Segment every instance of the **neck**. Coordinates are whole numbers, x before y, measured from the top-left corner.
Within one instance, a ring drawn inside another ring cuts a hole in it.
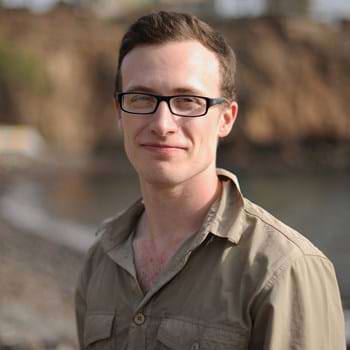
[[[140,180],[142,194],[145,206],[145,214],[142,226],[141,233],[159,245],[171,245],[184,240],[195,232],[200,228],[211,205],[217,197],[220,190],[219,181],[214,168],[206,171],[197,175],[183,183],[174,186],[162,187]]]

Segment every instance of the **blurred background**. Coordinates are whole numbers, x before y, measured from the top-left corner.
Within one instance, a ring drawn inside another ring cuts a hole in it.
[[[114,114],[112,94],[119,42],[127,26],[140,15],[161,9],[183,11],[194,13],[224,33],[238,56],[238,96],[240,111],[234,131],[219,147],[219,165],[234,171],[239,177],[243,193],[307,236],[334,262],[339,282],[346,318],[350,317],[350,256],[349,251],[350,241],[348,220],[350,211],[350,2],[345,0],[147,0],[0,0],[0,349],[77,349],[73,300],[73,293],[86,250],[94,240],[94,232],[103,219],[115,214],[139,196],[137,177],[125,157]],[[347,323],[348,343],[350,331]]]

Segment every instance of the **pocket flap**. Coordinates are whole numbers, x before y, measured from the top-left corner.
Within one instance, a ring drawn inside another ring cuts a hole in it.
[[[170,348],[178,348],[183,349],[187,347],[195,342],[198,342],[200,337],[199,333],[199,329],[198,325],[190,322],[177,319],[163,319],[159,327],[157,335],[157,340],[163,344]]]
[[[84,343],[85,347],[94,342],[100,340],[109,338],[111,336],[112,332],[113,321],[115,316],[113,312],[109,313],[88,313],[85,319],[84,338]]]

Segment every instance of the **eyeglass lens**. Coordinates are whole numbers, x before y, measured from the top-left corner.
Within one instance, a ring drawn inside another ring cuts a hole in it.
[[[207,102],[205,98],[187,95],[182,95],[180,96],[175,96],[170,98],[168,105],[172,113],[174,114],[186,116],[194,116],[201,115],[206,112]],[[137,94],[132,93],[123,95],[122,102],[122,106],[124,110],[131,113],[144,114],[150,113],[154,113],[156,109],[158,104],[158,100],[156,96],[145,94]]]

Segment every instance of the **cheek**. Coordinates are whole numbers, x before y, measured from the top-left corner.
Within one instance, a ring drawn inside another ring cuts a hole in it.
[[[136,142],[134,141],[138,138],[145,126],[143,125],[145,124],[142,120],[138,119],[129,119],[123,118],[121,123],[122,127],[122,131],[124,136],[125,141],[129,143]]]
[[[191,134],[193,138],[193,141],[198,152],[208,154],[206,155],[210,156],[217,151],[216,150],[218,139],[218,124],[215,119],[207,119],[202,122],[195,125],[192,125]]]

